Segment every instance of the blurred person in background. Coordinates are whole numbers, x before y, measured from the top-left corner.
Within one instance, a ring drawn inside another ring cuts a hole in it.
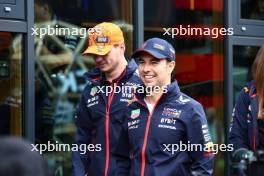
[[[22,139],[14,137],[0,137],[0,176],[47,176],[45,163],[43,159],[39,153],[35,151],[32,151],[32,146],[27,142]]]
[[[73,61],[73,57],[72,52],[76,47],[78,40],[77,36],[67,36],[69,35],[61,36],[51,36],[45,35],[43,39],[40,40],[42,40],[40,53],[37,53],[37,54],[39,58],[38,58],[43,64],[44,65],[53,72],[55,71],[55,72],[59,71],[58,68],[64,67],[69,64]],[[49,24],[49,26],[55,28],[59,28],[62,27],[57,24],[58,21],[59,23],[60,18],[56,15],[53,7],[55,6],[55,2],[51,0],[36,0],[34,1],[35,23],[36,27],[42,28],[46,28]],[[38,36],[35,36],[36,40]]]
[[[231,123],[229,137],[229,142],[234,145],[234,150],[241,148],[243,148],[254,151],[258,149],[264,149],[264,114],[263,110],[264,88],[264,73],[263,75],[264,67],[264,44],[259,50],[252,66],[252,72],[253,80],[248,83],[241,91],[233,112],[232,122]]]
[[[36,125],[36,143],[46,143],[53,140],[53,131],[55,123],[54,117],[56,113],[56,108],[58,95],[57,88],[60,83],[56,75],[61,72],[64,72],[67,67],[73,62],[73,53],[76,48],[78,40],[77,36],[71,36],[67,35],[61,36],[49,36],[48,34],[41,38],[35,35],[35,41],[36,59],[37,57],[36,66],[35,91]],[[59,28],[62,27],[58,24],[60,19],[55,13],[56,6],[56,2],[51,0],[34,0],[35,23],[35,27],[40,28],[47,28],[47,26]]]

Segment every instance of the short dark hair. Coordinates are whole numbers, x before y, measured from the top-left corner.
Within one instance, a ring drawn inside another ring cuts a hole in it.
[[[54,12],[54,9],[56,9],[56,6],[54,5],[56,5],[54,1],[48,0],[35,0],[34,2],[40,6],[42,6],[47,5],[49,8],[51,14],[55,13]]]
[[[171,75],[171,80],[177,79],[176,78],[176,67],[175,67],[172,72]],[[166,58],[167,63],[173,62],[171,61],[167,59]],[[174,62],[175,62],[175,61],[174,60]]]
[[[1,160],[0,165],[0,176],[14,176],[18,175],[23,176],[43,176],[47,175],[47,171],[46,173],[47,168],[43,159],[40,155],[40,154],[35,151],[32,151],[32,146],[27,142],[22,139],[14,137],[1,137],[0,140],[0,156]]]
[[[49,0],[35,0],[34,2],[38,4],[39,5],[43,5],[47,4],[47,5],[51,6],[51,1]]]

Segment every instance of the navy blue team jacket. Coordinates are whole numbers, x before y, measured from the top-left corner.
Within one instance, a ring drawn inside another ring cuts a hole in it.
[[[234,150],[234,151],[240,148],[243,148],[254,151],[256,150],[259,143],[258,128],[257,120],[258,112],[258,100],[256,88],[254,81],[252,81],[248,83],[240,93],[237,102],[233,111],[231,125],[230,123],[229,139],[229,143],[233,144]]]
[[[128,101],[133,98],[133,94],[128,91],[122,91],[121,89],[119,94],[117,88],[115,94],[114,92],[106,94],[106,86],[114,87],[115,86],[135,86],[139,85],[140,81],[137,71],[137,65],[134,60],[131,60],[121,76],[116,79],[111,83],[107,81],[98,68],[85,75],[88,80],[88,84],[83,91],[75,120],[77,129],[76,140],[76,144],[94,144],[96,148],[89,148],[90,152],[84,153],[80,151],[78,152],[74,151],[72,157],[73,175],[78,176],[83,176],[89,172],[88,175],[99,176],[111,176],[115,174],[116,164],[116,160],[112,153],[115,150],[120,133],[122,124],[125,118],[121,115],[127,106]]]
[[[213,171],[214,155],[208,150],[187,151],[188,149],[184,151],[176,148],[176,143],[179,147],[179,143],[190,144],[201,144],[201,146],[205,146],[211,144],[211,138],[209,133],[207,121],[202,106],[197,102],[181,92],[176,81],[175,81],[167,87],[167,93],[164,93],[154,106],[152,112],[149,111],[144,100],[144,95],[140,94],[136,94],[135,98],[130,102],[129,109],[125,114],[127,121],[123,126],[123,131],[119,143],[118,150],[115,152],[118,158],[118,166],[116,175],[145,176],[168,176],[201,175],[212,175]]]

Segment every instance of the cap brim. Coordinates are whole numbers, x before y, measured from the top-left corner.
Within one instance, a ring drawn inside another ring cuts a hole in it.
[[[132,57],[133,58],[137,58],[141,53],[145,53],[144,52],[149,54],[156,58],[161,59],[165,59],[168,57],[157,52],[145,49],[141,49],[136,51],[132,54],[131,58]]]
[[[106,46],[89,46],[83,53],[83,55],[90,54],[101,55],[105,55],[112,49],[113,45],[108,45]]]

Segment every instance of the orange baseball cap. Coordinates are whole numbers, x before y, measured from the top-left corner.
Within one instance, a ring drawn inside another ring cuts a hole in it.
[[[103,22],[95,26],[94,28],[98,32],[94,32],[92,36],[91,34],[89,37],[89,45],[87,49],[82,53],[84,54],[88,54],[105,55],[110,51],[115,44],[118,44],[124,42],[124,39],[122,30],[115,24],[107,22]]]

